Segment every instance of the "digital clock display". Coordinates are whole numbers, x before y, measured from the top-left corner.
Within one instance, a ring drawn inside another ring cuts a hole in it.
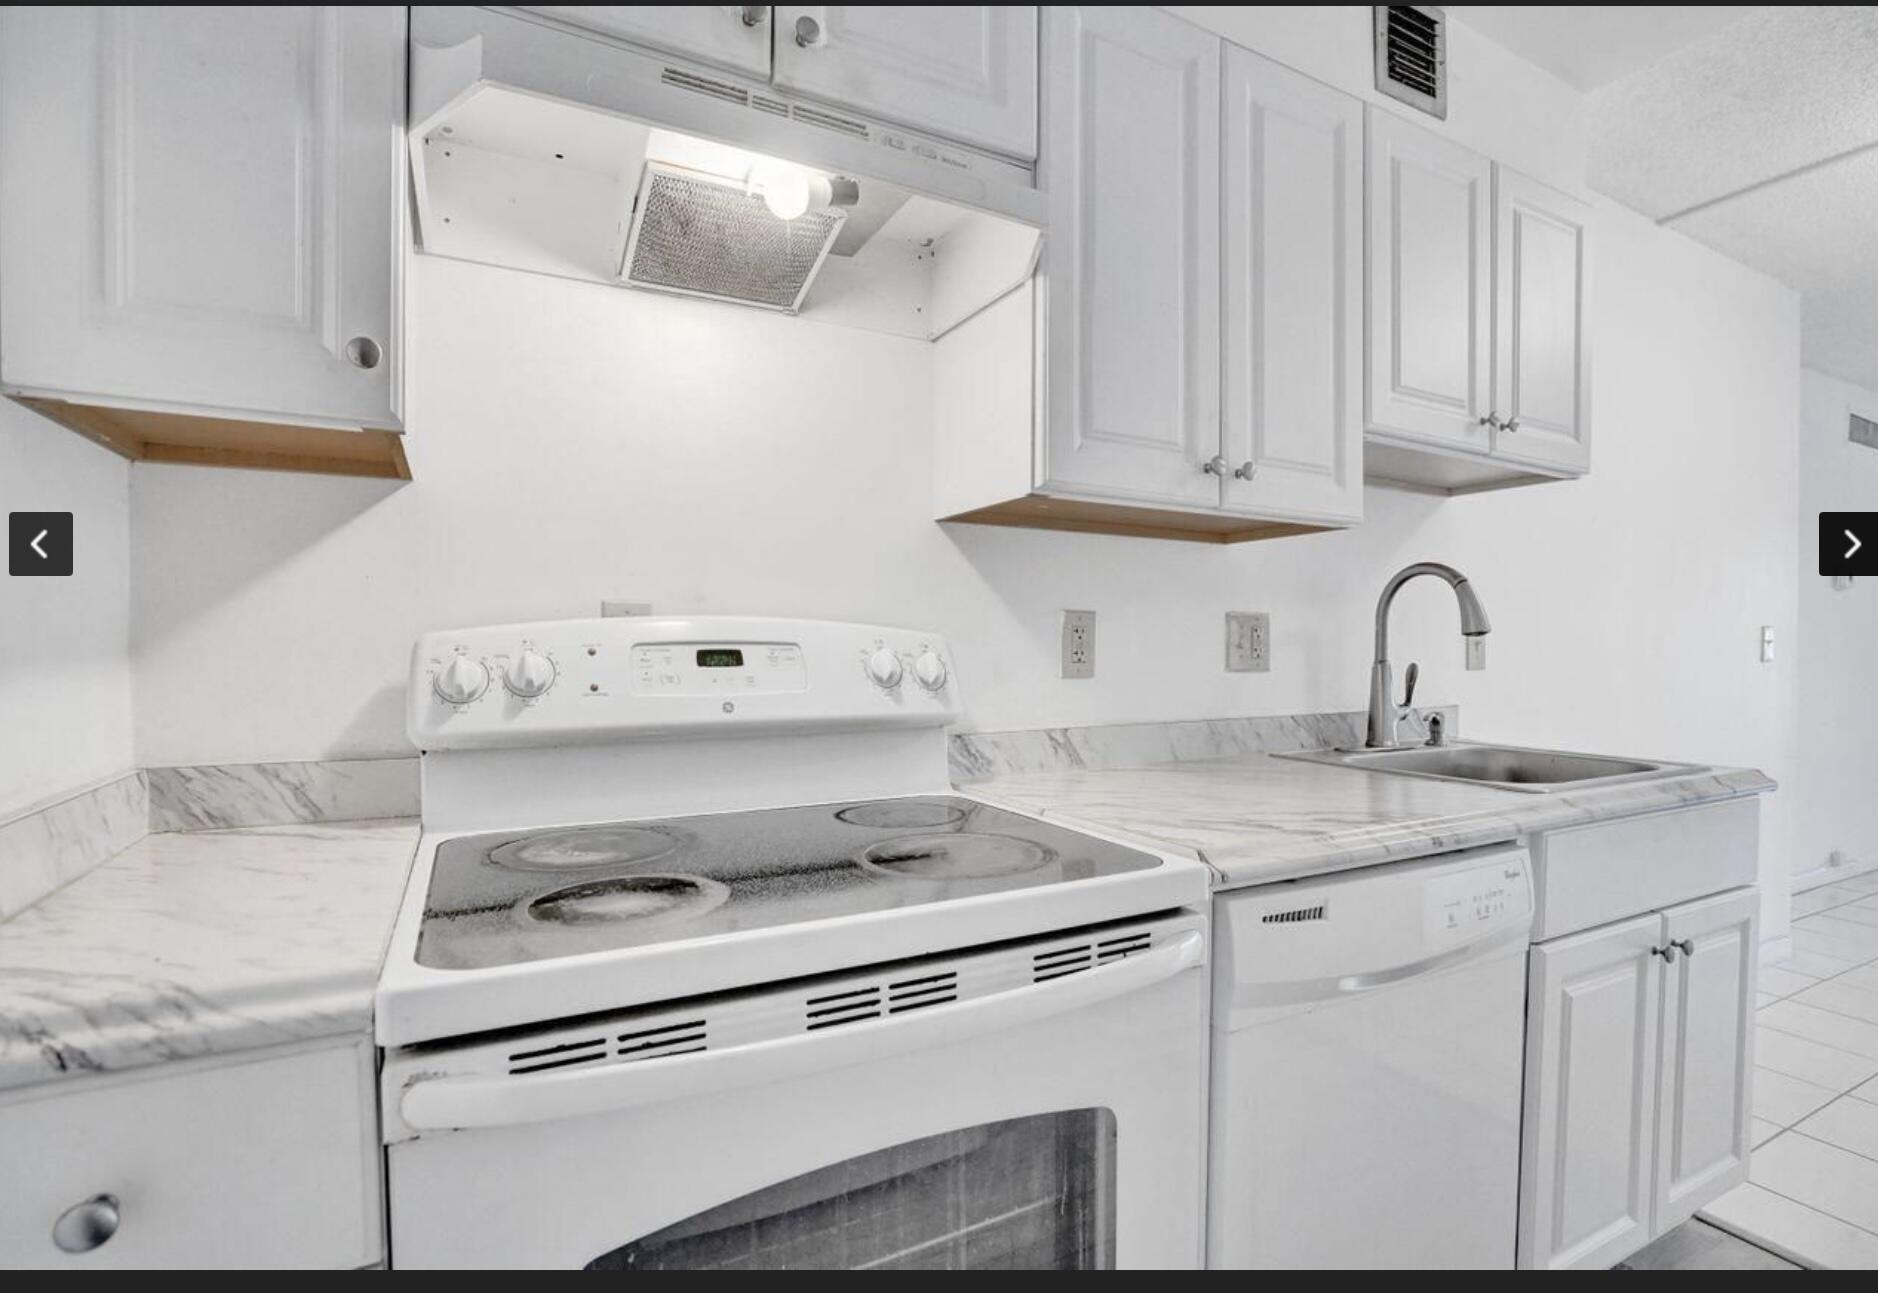
[[[696,653],[697,666],[701,668],[741,668],[744,664],[744,654],[740,649],[728,648],[701,648]]]

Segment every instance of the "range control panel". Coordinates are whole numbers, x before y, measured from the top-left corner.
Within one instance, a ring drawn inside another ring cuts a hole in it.
[[[407,717],[410,735],[420,749],[509,747],[694,736],[735,730],[800,731],[946,725],[959,715],[950,649],[937,634],[839,622],[712,616],[676,620],[630,617],[533,623],[432,633],[419,640],[413,651]]]

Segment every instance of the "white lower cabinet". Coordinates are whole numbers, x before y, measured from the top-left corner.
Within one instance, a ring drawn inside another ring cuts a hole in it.
[[[360,1267],[384,1260],[381,1159],[377,1131],[374,1049],[364,1037],[242,1057],[172,1064],[141,1073],[57,1082],[0,1098],[0,1268]]]
[[[1748,1094],[1758,895],[1751,887],[1695,901],[1536,945],[1531,951],[1518,1263],[1527,1268],[1605,1268],[1629,1255],[1747,1176]]]

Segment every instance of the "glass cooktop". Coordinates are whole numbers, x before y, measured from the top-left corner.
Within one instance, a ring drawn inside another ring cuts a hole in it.
[[[477,969],[584,953],[630,948],[1058,884],[1149,869],[1161,865],[1154,856],[966,799],[921,797],[666,819],[535,832],[482,834],[448,840],[438,847],[417,944],[417,962],[438,969]]]

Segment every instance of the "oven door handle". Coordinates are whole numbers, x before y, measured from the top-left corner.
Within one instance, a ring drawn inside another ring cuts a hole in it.
[[[597,1114],[783,1080],[892,1054],[935,1048],[1108,1001],[1155,985],[1203,963],[1204,938],[1191,930],[1166,944],[1097,968],[947,1006],[718,1050],[540,1075],[414,1078],[403,1091],[399,1107],[404,1123],[418,1132],[509,1126]]]

